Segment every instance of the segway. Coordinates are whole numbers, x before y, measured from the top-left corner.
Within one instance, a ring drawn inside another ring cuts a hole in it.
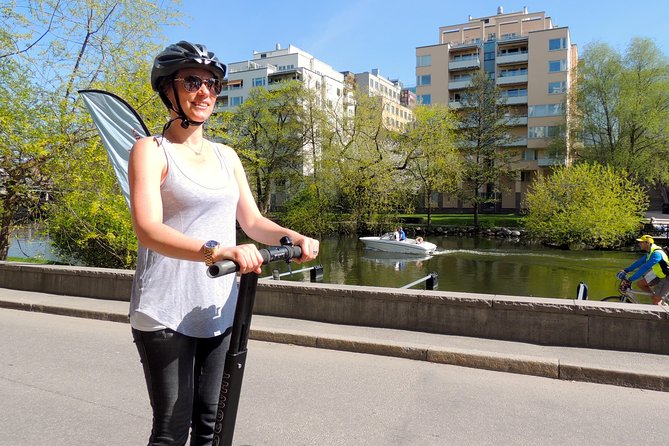
[[[221,387],[214,431],[213,446],[231,446],[233,437],[247,352],[247,344],[250,332],[250,326],[258,278],[258,273],[248,273],[241,276],[238,297],[230,340],[230,345],[226,357]],[[279,260],[289,262],[293,259],[301,257],[301,247],[293,246],[289,237],[284,237],[280,240],[281,246],[269,247],[259,250],[263,258],[263,265]],[[207,275],[213,278],[218,277],[238,271],[238,265],[231,261],[227,260],[213,264],[207,268]]]

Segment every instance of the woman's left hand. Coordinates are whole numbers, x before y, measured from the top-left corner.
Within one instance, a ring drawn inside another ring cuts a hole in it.
[[[319,252],[319,241],[308,237],[304,237],[296,242],[296,246],[300,246],[302,253],[301,257],[299,259],[295,259],[295,263],[302,263],[307,262],[313,260],[318,256]]]

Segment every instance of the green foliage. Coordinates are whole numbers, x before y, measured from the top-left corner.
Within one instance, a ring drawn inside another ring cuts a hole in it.
[[[286,210],[282,218],[282,224],[299,232],[313,236],[334,232],[336,216],[330,211],[331,207],[328,202],[318,191],[316,185],[312,184],[299,192],[286,203]]]
[[[525,204],[528,213],[525,222],[525,227],[537,238],[545,243],[562,246],[583,245],[595,248],[612,248],[622,245],[641,229],[641,221],[648,206],[647,197],[640,187],[628,179],[626,173],[607,166],[597,164],[582,163],[569,167],[557,168],[551,176],[541,177],[535,181],[527,195]]]
[[[36,197],[50,197],[46,226],[57,250],[74,262],[95,266],[129,267],[133,265],[136,246],[127,209],[91,119],[76,93],[78,89],[99,88],[117,93],[139,109],[141,114],[148,116],[149,127],[158,123],[149,99],[155,97],[148,86],[149,65],[158,48],[153,42],[163,25],[173,17],[172,0],[159,5],[147,0],[116,0],[56,2],[41,0],[27,8],[2,10],[0,40],[3,49],[0,55],[0,86],[3,97],[12,97],[12,102],[0,104],[0,162],[13,165],[11,174],[17,179],[2,177],[2,188],[24,192],[0,197],[3,214],[3,230],[0,234],[0,257],[7,236],[21,210],[34,208]],[[21,188],[13,188],[21,177]]]
[[[325,185],[321,189],[334,191],[333,202],[339,211],[348,211],[358,233],[362,233],[385,226],[388,214],[407,203],[407,197],[411,196],[411,186],[406,180],[406,174],[398,168],[403,162],[403,158],[397,152],[396,140],[384,126],[382,118],[383,104],[380,97],[369,97],[365,93],[355,92],[355,113],[352,117],[342,116],[334,117],[335,121],[330,134],[323,143],[322,170],[321,182]]]
[[[80,189],[69,193],[59,201],[58,206],[64,212],[55,212],[48,222],[48,233],[59,256],[64,259],[73,259],[78,265],[127,269],[135,268],[137,244],[126,203],[122,195],[104,194],[98,191],[84,191]]]
[[[636,38],[631,40],[625,54],[621,54],[606,44],[597,42],[586,47],[582,57],[583,61],[578,68],[574,114],[572,118],[579,142],[574,148],[574,154],[582,159],[607,164],[627,171],[633,176],[646,183],[669,182],[669,132],[666,127],[669,120],[669,62],[652,40]]]
[[[405,133],[399,136],[401,147],[400,151],[406,159],[405,165],[423,194],[428,213],[427,223],[430,228],[431,222],[432,196],[434,192],[454,192],[461,181],[460,175],[462,163],[455,145],[455,117],[447,106],[435,104],[431,106],[419,106],[414,109],[415,122]]]
[[[261,87],[253,88],[244,102],[232,112],[221,115],[215,122],[212,129],[215,136],[224,138],[235,149],[243,162],[256,196],[261,212],[265,213],[269,211],[272,192],[277,193],[289,194],[295,191],[287,189],[286,185],[301,184],[303,175],[311,166],[305,166],[303,151],[306,141],[308,119],[306,114],[309,109],[306,105],[310,94],[300,81],[289,81],[269,90]]]

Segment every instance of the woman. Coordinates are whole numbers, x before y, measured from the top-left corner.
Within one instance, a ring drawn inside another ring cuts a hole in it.
[[[236,220],[249,237],[262,244],[278,245],[281,237],[288,235],[303,251],[298,263],[313,260],[318,254],[319,242],[276,224],[260,214],[251,192],[240,159],[230,147],[210,142],[203,137],[202,125],[212,113],[227,68],[202,45],[182,41],[169,46],[155,58],[150,81],[169,110],[170,118],[161,136],[139,139],[132,149],[129,162],[130,203],[134,229],[139,242],[138,263],[133,284],[130,313],[133,336],[143,366],[153,413],[153,424],[149,445],[184,445],[192,428],[190,445],[211,444],[221,381],[237,296],[237,289],[234,275],[213,279],[207,277],[205,266],[227,258],[237,263],[241,273],[261,272],[262,257],[254,244],[236,245]]]

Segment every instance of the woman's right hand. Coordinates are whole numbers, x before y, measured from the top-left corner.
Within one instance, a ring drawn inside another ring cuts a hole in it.
[[[231,260],[239,266],[239,273],[244,274],[254,272],[260,275],[261,271],[261,267],[263,263],[263,259],[257,247],[252,244],[245,244],[231,247],[219,247],[214,256],[215,261],[227,260]]]

